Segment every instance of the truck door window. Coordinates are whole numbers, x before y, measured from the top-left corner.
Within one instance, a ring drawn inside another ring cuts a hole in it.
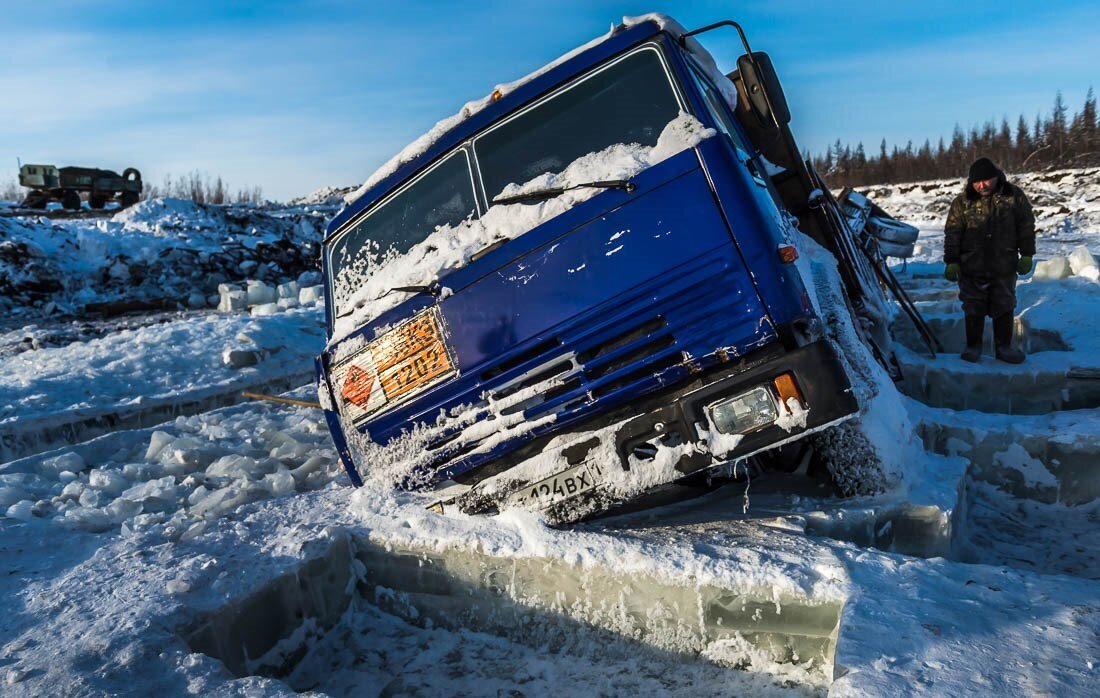
[[[699,73],[698,69],[692,66],[690,72],[697,87],[702,95],[710,113],[717,126],[730,140],[737,149],[743,160],[748,158],[752,150],[741,135],[726,104],[725,100],[714,85]]]
[[[495,127],[475,140],[474,148],[486,195],[491,201],[510,183],[523,183],[545,173],[558,173],[579,157],[623,142],[653,146],[666,125],[678,115],[681,105],[658,51],[647,47],[565,88],[546,100]]]
[[[476,213],[477,207],[468,155],[460,149],[372,210],[332,243],[329,253],[329,266],[333,287],[335,317],[342,314],[341,303],[372,270],[372,266],[382,259],[406,253],[438,227],[457,224]]]
[[[746,165],[756,182],[762,186],[766,186],[766,178],[759,168],[758,164],[750,155],[754,150],[742,135],[736,124],[727,102],[715,86],[692,65],[690,71],[694,82],[703,96],[709,112],[718,128],[724,133],[737,152],[738,158]]]

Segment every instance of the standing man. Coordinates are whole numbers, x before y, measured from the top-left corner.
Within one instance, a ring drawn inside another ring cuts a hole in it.
[[[958,282],[965,320],[966,346],[960,357],[967,361],[978,362],[981,355],[985,316],[992,318],[996,359],[1013,364],[1023,363],[1024,352],[1012,347],[1016,277],[1030,272],[1035,251],[1034,215],[1030,203],[1021,189],[1007,181],[1003,172],[988,158],[982,157],[972,164],[964,192],[956,197],[951,205],[945,227],[944,261],[946,279]]]

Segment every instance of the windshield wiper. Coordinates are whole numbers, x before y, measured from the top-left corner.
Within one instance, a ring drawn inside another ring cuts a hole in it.
[[[443,290],[443,286],[436,282],[429,285],[404,286],[391,288],[387,293],[400,292],[419,294],[428,294],[434,297],[439,297]]]
[[[554,187],[527,192],[509,196],[499,196],[492,200],[492,204],[506,204],[544,201],[559,196],[567,191],[582,188],[596,188],[619,189],[627,193],[633,193],[636,188],[635,184],[627,180],[606,180],[578,184],[566,187]]]

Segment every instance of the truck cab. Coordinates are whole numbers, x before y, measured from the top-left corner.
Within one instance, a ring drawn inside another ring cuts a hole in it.
[[[689,35],[656,19],[623,26],[511,88],[497,91],[438,129],[428,145],[410,149],[330,222],[323,248],[328,343],[317,361],[320,399],[343,465],[356,486],[366,479],[441,493],[435,506],[481,512],[512,505],[541,510],[552,522],[570,521],[605,510],[660,484],[743,459],[844,421],[859,410],[837,348],[825,338],[798,268],[795,230],[801,218],[815,216],[804,203],[814,183],[790,161],[798,148],[776,151],[772,131],[747,122],[754,89],[771,89],[775,110],[781,99],[757,74],[771,69],[760,60],[729,81]]]

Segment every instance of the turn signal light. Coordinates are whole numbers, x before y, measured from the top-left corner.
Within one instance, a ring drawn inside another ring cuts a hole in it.
[[[788,373],[784,373],[774,379],[773,383],[780,398],[780,402],[787,411],[790,411],[787,402],[789,398],[794,398],[802,407],[806,406],[794,381],[792,374]]]
[[[785,264],[790,264],[797,260],[799,256],[798,252],[795,246],[787,244],[777,246],[777,251],[781,262]]]

